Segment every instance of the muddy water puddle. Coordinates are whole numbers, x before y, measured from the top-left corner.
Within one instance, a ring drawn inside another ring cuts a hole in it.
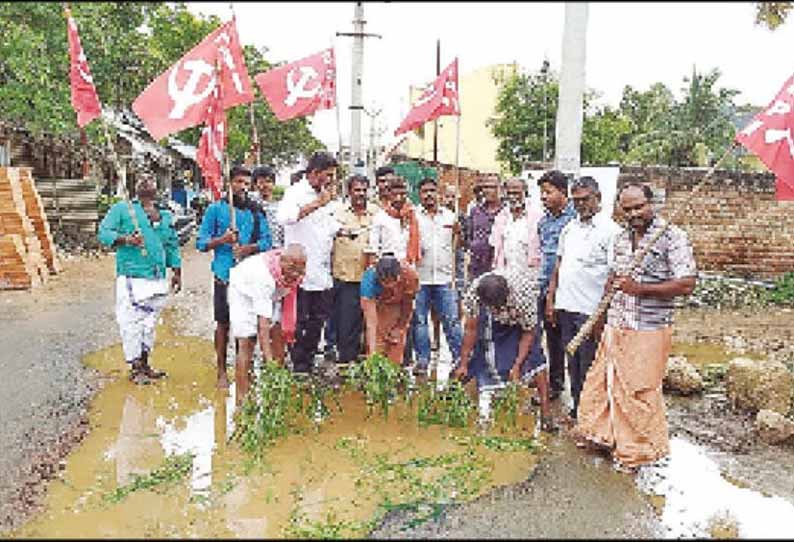
[[[68,538],[208,537],[255,537],[364,536],[384,511],[407,506],[421,512],[440,503],[477,497],[494,487],[526,480],[537,461],[537,451],[501,451],[484,445],[474,429],[453,429],[437,426],[421,427],[411,406],[397,404],[386,420],[377,412],[368,417],[365,401],[357,392],[345,392],[340,397],[341,412],[332,406],[330,417],[303,433],[283,438],[266,452],[264,465],[253,466],[230,438],[234,427],[234,387],[227,393],[215,390],[214,350],[210,341],[173,335],[168,325],[159,326],[152,366],[168,371],[168,379],[140,388],[127,380],[120,345],[86,356],[85,363],[112,378],[92,402],[89,434],[67,459],[65,467],[48,488],[44,511],[12,535],[16,537]],[[171,457],[192,453],[192,463],[177,481],[159,484],[172,473],[163,467]],[[511,437],[532,438],[534,420],[523,415]],[[141,487],[143,479],[156,480],[150,487]]]
[[[675,342],[672,347],[671,356],[685,356],[687,360],[698,368],[703,369],[710,365],[721,364],[726,364],[735,357],[745,357],[755,359],[761,359],[765,357],[759,353],[748,351],[749,352],[738,353],[731,351],[721,344],[712,342]]]
[[[794,538],[794,504],[784,498],[754,491],[748,485],[725,474],[703,448],[681,438],[675,437],[670,440],[671,455],[662,466],[646,470],[638,475],[637,482],[640,489],[645,492],[667,531],[667,538],[711,537],[716,538]]]

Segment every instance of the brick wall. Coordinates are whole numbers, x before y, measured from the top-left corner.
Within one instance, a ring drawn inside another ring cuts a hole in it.
[[[770,280],[780,278],[784,273],[794,271],[794,201],[775,202],[774,176],[769,173],[746,173],[717,170],[700,190],[698,195],[692,198],[692,188],[706,173],[706,168],[629,167],[623,166],[618,179],[618,188],[631,180],[650,184],[658,195],[663,216],[674,216],[674,223],[686,230],[692,242],[699,270],[739,277]]]

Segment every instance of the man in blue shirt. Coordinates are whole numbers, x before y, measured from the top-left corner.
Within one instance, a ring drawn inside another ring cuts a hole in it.
[[[163,377],[166,373],[152,369],[148,362],[154,343],[156,322],[167,300],[169,289],[166,268],[172,268],[171,286],[175,292],[181,288],[181,263],[178,238],[175,230],[173,217],[169,211],[156,205],[156,183],[150,174],[142,174],[136,186],[137,199],[130,203],[122,201],[111,207],[99,226],[98,239],[103,245],[116,248],[116,316],[120,331],[125,358],[131,369],[130,379],[137,384],[148,384],[150,380]],[[137,231],[130,212],[135,214],[140,231]]]
[[[205,212],[196,242],[197,249],[203,252],[214,250],[214,256],[211,266],[214,276],[213,306],[216,325],[214,340],[218,375],[217,386],[222,389],[227,389],[229,385],[226,370],[226,359],[229,331],[229,316],[228,293],[229,271],[234,265],[249,255],[269,250],[271,246],[271,237],[266,218],[259,210],[254,210],[247,195],[251,181],[251,172],[242,166],[235,166],[230,172],[230,187],[232,191],[236,225],[236,230],[231,229],[230,221],[231,217],[228,200],[224,198],[212,203]]]
[[[539,277],[539,286],[540,290],[537,303],[538,329],[535,335],[531,356],[534,361],[545,358],[540,340],[541,328],[545,332],[546,342],[549,357],[548,361],[549,371],[549,399],[554,400],[558,398],[564,386],[564,376],[565,360],[560,328],[555,326],[545,318],[545,307],[549,284],[556,263],[558,244],[561,232],[565,225],[577,215],[574,208],[568,201],[568,177],[558,170],[549,170],[538,179],[542,203],[547,211],[538,223],[538,232],[541,256],[541,269]]]

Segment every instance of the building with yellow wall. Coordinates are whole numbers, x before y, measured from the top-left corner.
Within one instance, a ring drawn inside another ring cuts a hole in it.
[[[472,72],[459,74],[461,116],[460,117],[460,135],[459,166],[491,173],[501,173],[501,168],[496,158],[498,143],[486,122],[494,116],[499,90],[504,83],[519,70],[517,64],[498,64],[481,68]],[[427,122],[422,128],[408,133],[406,138],[399,146],[399,152],[411,158],[433,159],[434,122]],[[456,130],[457,118],[453,116],[443,116],[438,119],[438,162],[455,165],[456,149]],[[409,103],[413,104],[425,87],[414,87],[412,84],[409,88]]]

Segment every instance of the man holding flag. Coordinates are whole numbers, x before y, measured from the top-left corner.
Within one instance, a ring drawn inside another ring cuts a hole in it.
[[[231,170],[229,188],[232,192],[236,229],[231,228],[231,208],[226,199],[220,199],[209,206],[205,212],[196,242],[197,249],[203,252],[213,250],[214,256],[211,266],[214,276],[213,304],[216,327],[214,340],[218,375],[217,386],[222,389],[228,388],[228,380],[226,372],[226,360],[230,321],[228,298],[229,270],[247,256],[269,250],[271,246],[271,239],[267,222],[262,212],[253,207],[247,196],[251,180],[251,173],[243,167],[237,166]]]
[[[154,346],[155,326],[159,315],[166,303],[169,287],[166,277],[166,268],[172,268],[171,286],[176,293],[181,287],[181,261],[178,238],[174,226],[174,220],[170,212],[155,205],[156,193],[156,183],[151,175],[145,173],[138,182],[136,188],[138,200],[132,203],[139,227],[138,232],[128,212],[127,202],[117,202],[108,212],[99,226],[98,239],[104,246],[116,248],[116,316],[120,331],[125,359],[131,366],[130,379],[137,384],[148,384],[150,380],[164,377],[165,373],[152,369],[149,364],[149,356]]]
[[[151,174],[142,174],[136,186],[137,201],[133,203],[126,199],[113,205],[99,225],[98,238],[103,245],[116,247],[116,317],[120,332],[125,359],[130,365],[130,379],[137,384],[148,384],[150,380],[165,377],[165,372],[154,370],[149,364],[149,355],[153,349],[157,319],[166,302],[169,289],[166,273],[167,267],[172,269],[171,287],[177,293],[181,287],[181,262],[178,239],[170,212],[155,205],[157,186]],[[76,24],[67,6],[65,11],[70,58],[71,103],[77,114],[77,123],[82,128],[96,118],[101,117],[102,109],[84,51],[81,45]],[[105,126],[111,152],[126,195],[124,171],[117,159]]]

